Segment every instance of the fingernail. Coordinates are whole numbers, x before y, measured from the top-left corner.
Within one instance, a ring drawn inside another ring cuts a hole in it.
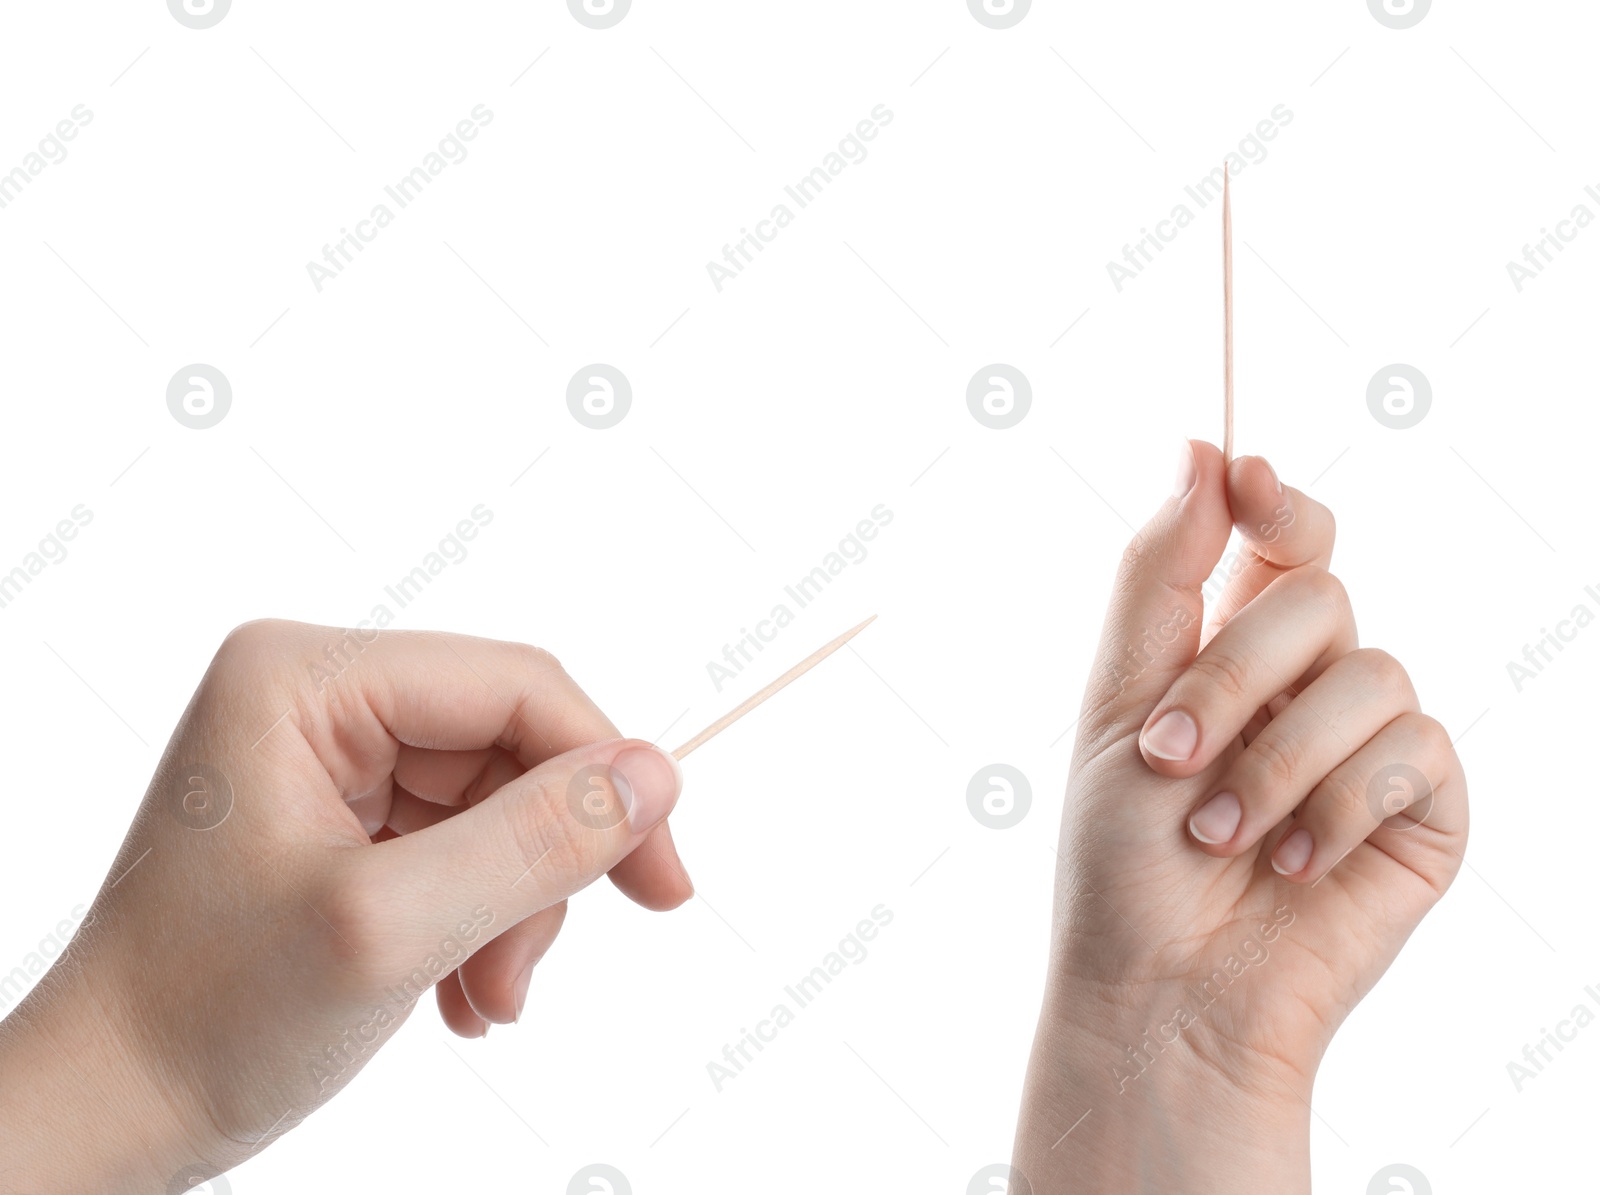
[[[534,963],[529,963],[519,976],[514,987],[514,1023],[520,1020],[520,1015],[524,1007],[534,968]]]
[[[1268,469],[1274,483],[1276,493],[1280,495],[1284,492],[1284,487],[1275,470],[1265,458],[1261,458]]]
[[[1191,444],[1185,439],[1181,444],[1176,478],[1173,495],[1181,498],[1191,490],[1197,477],[1197,468]]]
[[[1241,818],[1241,805],[1236,795],[1229,792],[1221,792],[1214,796],[1193,813],[1189,821],[1189,831],[1198,841],[1210,845],[1218,845],[1231,840],[1238,828]]]
[[[482,1033],[479,1035],[480,1039],[487,1037],[489,1030],[491,1026],[489,1022],[485,1021]]]
[[[662,820],[672,807],[681,789],[681,773],[676,760],[665,752],[655,748],[628,748],[614,759],[612,766],[620,787],[628,791],[619,793],[626,807],[630,829],[636,834],[641,833]]]
[[[1145,732],[1142,742],[1145,748],[1152,756],[1169,761],[1186,761],[1193,753],[1197,744],[1198,734],[1196,723],[1190,715],[1180,710],[1170,710]]]
[[[1303,829],[1297,829],[1287,836],[1279,845],[1273,854],[1271,861],[1274,869],[1281,875],[1289,876],[1300,872],[1308,863],[1313,850],[1313,839],[1309,832]]]

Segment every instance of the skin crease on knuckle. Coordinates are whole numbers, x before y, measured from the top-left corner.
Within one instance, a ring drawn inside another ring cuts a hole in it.
[[[1230,703],[1243,698],[1250,690],[1255,667],[1251,661],[1234,654],[1232,650],[1210,650],[1196,658],[1185,677],[1178,682],[1174,699],[1164,708],[1184,708],[1194,713],[1193,707],[1208,704],[1212,694],[1218,694]],[[1303,566],[1276,579],[1272,587],[1286,586],[1297,603],[1309,600],[1332,608],[1338,616],[1337,626],[1349,622],[1349,599],[1344,587],[1332,574],[1312,566]]]
[[[1273,805],[1287,793],[1292,793],[1297,800],[1307,794],[1296,789],[1296,784],[1304,784],[1302,770],[1306,764],[1307,748],[1285,734],[1274,733],[1268,724],[1251,742],[1235,764],[1236,781],[1223,781],[1218,790],[1233,786],[1248,810],[1252,796],[1266,805]],[[1369,705],[1397,713],[1414,706],[1414,696],[1405,670],[1393,656],[1373,648],[1361,648],[1349,654],[1362,668],[1363,676],[1370,680],[1371,697],[1362,700]],[[1318,717],[1331,733],[1338,734],[1342,720],[1337,709],[1318,713]]]
[[[1216,704],[1213,697],[1219,696],[1231,703],[1239,700],[1250,690],[1253,673],[1252,664],[1229,651],[1214,651],[1196,658],[1183,684],[1184,691],[1172,706],[1185,709],[1193,715],[1195,706]]]
[[[1377,825],[1367,799],[1367,781],[1352,767],[1347,765],[1337,768],[1324,779],[1307,802],[1307,809],[1315,806],[1323,827],[1359,825],[1369,831]]]
[[[1277,795],[1289,792],[1300,777],[1305,754],[1304,748],[1285,736],[1273,734],[1269,730],[1257,737],[1243,753],[1235,765],[1239,779],[1238,788],[1246,790],[1238,794],[1248,813],[1252,800],[1263,803]]]
[[[505,794],[504,814],[507,830],[515,844],[520,875],[510,879],[527,885],[533,881],[521,879],[531,868],[545,876],[564,877],[589,875],[606,852],[607,832],[582,825],[570,814],[568,786],[561,778],[533,772],[522,783],[534,786],[529,790]],[[608,810],[620,808],[614,789],[604,788]]]

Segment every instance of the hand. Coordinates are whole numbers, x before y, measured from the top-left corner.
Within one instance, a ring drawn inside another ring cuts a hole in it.
[[[569,896],[604,873],[646,908],[671,909],[692,894],[664,820],[681,788],[676,762],[650,744],[624,738],[550,656],[532,647],[433,633],[359,633],[264,621],[237,629],[220,648],[169,745],[105,885],[68,952],[0,1029],[0,1168],[7,1190],[162,1190],[183,1171],[181,1191],[258,1151],[340,1090],[398,1028],[430,985],[447,1025],[470,1038],[521,1013],[532,969],[557,936]]]
[[[1347,591],[1327,570],[1335,537],[1332,514],[1301,492],[1284,488],[1261,458],[1239,458],[1227,470],[1216,447],[1195,441],[1182,454],[1176,493],[1136,537],[1124,556],[1078,728],[1061,838],[1049,981],[1024,1098],[1015,1164],[1040,1192],[1072,1179],[1074,1190],[1309,1191],[1309,1104],[1316,1068],[1335,1029],[1384,971],[1459,869],[1467,834],[1466,784],[1447,732],[1424,713],[1403,667],[1383,650],[1360,649]],[[1203,586],[1222,556],[1233,524],[1245,539],[1244,558],[1204,622]]]

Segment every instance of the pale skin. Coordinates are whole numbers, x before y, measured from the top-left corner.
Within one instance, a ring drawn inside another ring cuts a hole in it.
[[[345,631],[269,621],[244,625],[223,643],[173,737],[107,880],[68,951],[0,1029],[0,1187],[8,1191],[160,1192],[186,1189],[265,1148],[341,1089],[425,998],[459,1036],[478,1037],[522,1011],[532,970],[558,935],[569,896],[608,872],[618,888],[647,909],[671,909],[693,894],[665,822],[682,783],[675,760],[646,742],[625,739],[550,656],[531,647],[449,635],[383,631],[329,684],[313,684],[310,667]],[[214,775],[225,776],[233,801],[227,806]]]
[[[312,666],[346,631],[274,621],[245,625],[224,642],[176,730],[108,878],[67,953],[0,1029],[0,1185],[8,1190],[181,1191],[267,1147],[347,1084],[408,1017],[430,985],[444,1022],[467,1038],[517,1018],[573,895],[603,874],[646,909],[672,909],[692,894],[665,821],[682,787],[675,761],[648,743],[623,738],[552,657],[532,647],[433,633],[382,632],[332,680],[313,681]],[[1185,452],[1177,489],[1125,554],[1078,729],[1060,855],[1049,975],[1013,1157],[1031,1192],[1308,1192],[1311,1084],[1329,1039],[1454,878],[1466,840],[1466,788],[1458,759],[1392,656],[1359,648],[1347,596],[1327,571],[1335,536],[1330,512],[1249,457],[1225,469],[1218,449],[1196,441]],[[1236,521],[1251,547],[1208,618],[1200,594]],[[1383,769],[1410,768],[1423,786],[1395,786]]]
[[[1467,838],[1467,795],[1462,767],[1444,727],[1423,712],[1405,669],[1388,653],[1359,646],[1348,594],[1329,572],[1335,525],[1328,509],[1279,480],[1260,457],[1225,463],[1218,448],[1195,440],[1182,449],[1175,492],[1131,542],[1118,573],[1096,663],[1082,705],[1061,836],[1049,976],[1023,1098],[1014,1156],[1013,1192],[1308,1192],[1312,1087],[1319,1062],[1341,1021],[1374,984],[1458,872]],[[1246,545],[1241,568],[1205,611],[1202,590],[1236,523]]]

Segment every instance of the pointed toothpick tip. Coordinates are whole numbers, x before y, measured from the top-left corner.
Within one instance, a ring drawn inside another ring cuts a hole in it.
[[[772,682],[672,752],[674,758],[681,761],[691,752],[718,734],[845,645],[876,619],[874,614],[817,650]]]

